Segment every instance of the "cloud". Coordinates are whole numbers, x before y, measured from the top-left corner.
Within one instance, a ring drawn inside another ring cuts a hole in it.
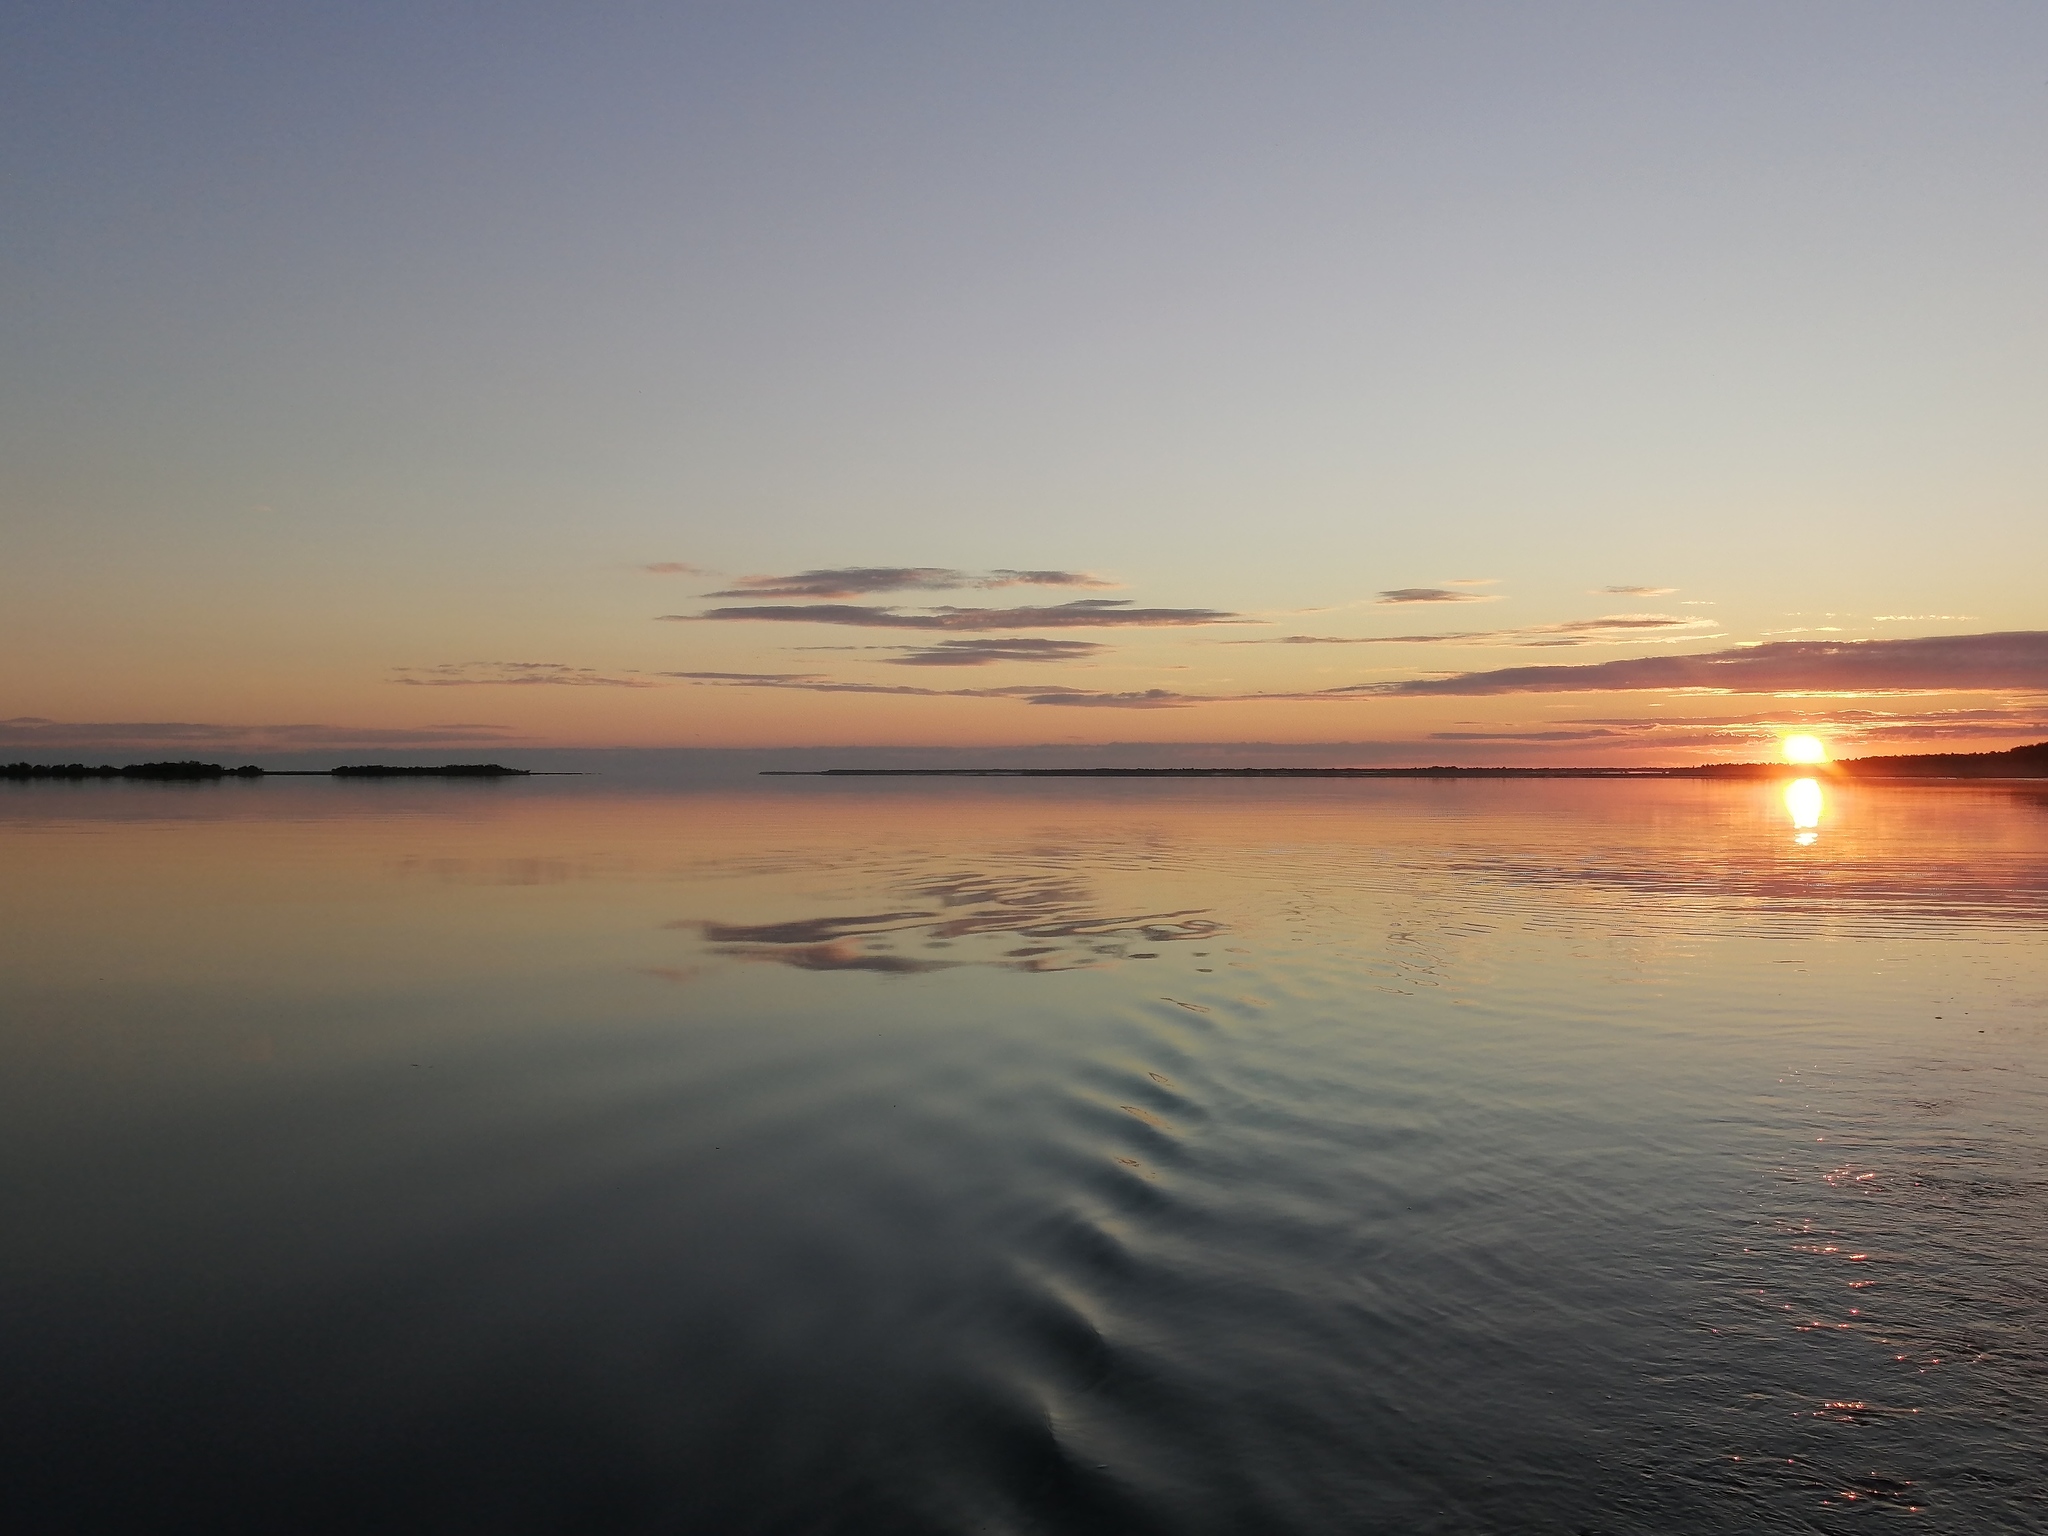
[[[1672,594],[1679,588],[1665,586],[1623,585],[1612,585],[1593,590],[1598,594],[1630,596],[1660,596]]]
[[[1937,614],[1888,614],[1873,616],[1873,622],[1971,622],[1974,616]]]
[[[980,574],[937,567],[852,567],[809,570],[788,575],[756,575],[739,577],[733,587],[706,594],[712,597],[833,599],[872,593],[900,591],[941,591],[1036,586],[1103,589],[1118,585],[1088,573],[1053,570],[1000,569]]]
[[[1332,690],[1333,694],[1393,696],[1448,696],[1658,690],[1689,690],[1734,693],[1829,693],[1946,692],[1994,689],[2048,690],[2048,630],[1890,640],[1776,642],[1685,656],[1654,656],[1578,665],[1517,667]]]
[[[826,681],[821,675],[802,673],[760,673],[717,671],[668,672],[662,675],[688,680],[728,683],[737,686],[757,686],[768,687],[784,685],[813,684]]]
[[[908,648],[903,655],[888,658],[890,664],[908,666],[980,666],[1003,662],[1054,662],[1082,660],[1108,648],[1096,642],[1013,637],[1004,639],[943,639],[928,647]]]
[[[971,584],[978,587],[998,588],[1022,585],[1100,589],[1112,589],[1123,584],[1090,573],[1070,572],[1054,570],[1031,570],[997,569],[990,576]]]
[[[648,573],[663,575],[680,575],[703,576],[715,574],[705,569],[685,562],[665,561],[644,565],[641,569]]]
[[[1252,622],[1233,612],[1195,608],[1135,608],[1126,600],[1086,599],[1053,606],[987,609],[944,606],[917,612],[890,607],[835,604],[716,608],[699,615],[661,615],[665,622],[730,621],[798,622],[864,627],[952,631],[979,631],[1089,627],[1174,627]]]
[[[829,694],[851,694],[910,697],[1008,700],[1032,705],[1137,709],[1174,708],[1214,701],[1163,689],[1117,692],[1042,685],[1011,685],[996,687],[943,689],[909,684],[882,684],[838,681],[818,674],[757,674],[718,672],[676,672],[663,675],[716,686],[767,688]]]
[[[1094,693],[1078,690],[1062,690],[1029,697],[1026,702],[1037,705],[1112,708],[1176,708],[1209,701],[1163,689],[1154,688],[1135,692],[1106,692]]]
[[[1503,630],[1366,637],[1288,636],[1275,639],[1227,642],[1231,644],[1337,644],[1418,644],[1541,647],[1634,643],[1668,643],[1705,637],[1697,632],[1713,627],[1714,621],[1657,614],[1626,614]]]
[[[1444,587],[1411,587],[1381,591],[1375,600],[1381,604],[1448,603],[1480,602],[1498,600],[1498,594],[1483,594],[1459,591]]]
[[[428,667],[396,669],[392,682],[410,686],[443,687],[466,686],[549,686],[643,688],[660,686],[646,677],[604,675],[594,669],[549,662],[498,662],[446,663]]]
[[[411,728],[381,728],[302,723],[241,725],[167,721],[119,722],[64,722],[41,717],[17,717],[0,721],[0,748],[42,752],[187,749],[287,750],[326,747],[423,747],[488,744],[521,739],[507,726],[476,723],[450,723]]]
[[[1908,713],[1868,709],[1776,709],[1711,716],[1672,715],[1569,719],[1540,727],[1433,732],[1431,741],[1522,743],[1577,741],[1616,747],[1743,749],[1776,756],[1775,739],[1791,731],[1811,731],[1825,734],[1841,756],[1849,747],[1859,754],[1894,751],[1911,742],[2012,740],[2015,736],[2034,738],[2048,732],[2048,707],[2036,703]]]
[[[1563,724],[1604,727],[1625,735],[1660,735],[1676,730],[1715,730],[1748,737],[1773,736],[1795,730],[1820,730],[1861,739],[1876,739],[1887,735],[1938,738],[2009,737],[2015,734],[2048,731],[2048,704],[2034,702],[1980,707],[1925,710],[1910,713],[1866,708],[1773,709],[1711,716],[1599,717],[1571,719]]]
[[[1432,732],[1428,739],[1432,741],[1443,741],[1519,743],[1581,742],[1613,737],[1622,733],[1609,730],[1548,730],[1517,732]]]
[[[2048,631],[1896,640],[1777,642],[1686,656],[1657,656],[1590,664],[1518,667],[1392,682],[1361,683],[1306,692],[1191,694],[1161,688],[1126,692],[1022,684],[998,687],[942,689],[915,685],[842,682],[818,674],[677,672],[660,674],[709,685],[792,689],[805,692],[1008,700],[1052,707],[1177,708],[1220,703],[1349,702],[1384,697],[1447,696],[1634,691],[1855,695],[2013,689],[2048,692]]]

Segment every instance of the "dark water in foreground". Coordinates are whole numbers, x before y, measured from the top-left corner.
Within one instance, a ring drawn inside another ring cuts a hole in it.
[[[1779,786],[1672,783],[771,784],[743,793],[621,794],[592,781],[361,785],[0,785],[0,1233],[0,1492],[12,1532],[859,1533],[1723,1532],[2048,1530],[2048,796],[2020,787],[1832,788],[1813,837],[1797,843]]]

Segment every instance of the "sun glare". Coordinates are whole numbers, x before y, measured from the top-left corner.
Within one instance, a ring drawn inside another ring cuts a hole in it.
[[[1818,826],[1824,806],[1823,795],[1819,785],[1814,779],[1800,779],[1786,785],[1784,799],[1795,829],[1809,829]]]
[[[1828,762],[1828,754],[1824,743],[1815,736],[1802,734],[1786,737],[1782,744],[1783,755],[1788,762],[1798,764],[1815,764]]]

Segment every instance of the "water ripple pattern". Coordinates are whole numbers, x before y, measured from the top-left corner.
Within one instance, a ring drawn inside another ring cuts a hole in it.
[[[13,1530],[1101,1534],[1833,1532],[1899,1519],[1935,1533],[2047,1530],[2048,813],[2024,787],[1829,787],[1819,828],[1792,827],[1775,786],[1680,783],[815,784],[663,795],[544,781],[484,788],[261,785],[265,799],[160,786],[0,786],[8,868],[0,995],[1,1331],[0,1450]]]

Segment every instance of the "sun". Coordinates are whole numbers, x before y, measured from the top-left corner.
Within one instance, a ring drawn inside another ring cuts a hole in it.
[[[1786,737],[1782,744],[1783,755],[1788,762],[1798,764],[1816,764],[1828,762],[1826,745],[1818,737],[1803,734]]]

